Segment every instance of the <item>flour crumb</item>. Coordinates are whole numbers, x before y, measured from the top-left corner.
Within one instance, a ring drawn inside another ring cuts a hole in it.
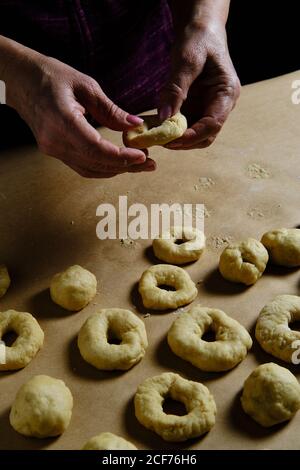
[[[133,248],[135,245],[135,241],[129,238],[121,238],[120,241],[120,245],[123,247],[129,248]]]
[[[222,249],[227,245],[230,243],[232,243],[234,239],[230,236],[210,236],[207,241],[207,245],[211,250],[212,251],[218,251]]]
[[[149,313],[147,313],[143,315],[143,318],[147,318],[151,316],[151,314]]]
[[[271,175],[270,175],[269,171],[262,167],[258,164],[257,163],[253,163],[253,164],[248,165],[247,170],[247,174],[249,178],[254,179],[265,179],[270,178]]]
[[[205,190],[209,189],[215,185],[215,181],[210,177],[200,177],[197,184],[194,185],[194,190],[198,191]]]
[[[259,209],[254,207],[254,208],[249,209],[247,213],[248,216],[254,219],[260,219],[264,217],[264,213]]]

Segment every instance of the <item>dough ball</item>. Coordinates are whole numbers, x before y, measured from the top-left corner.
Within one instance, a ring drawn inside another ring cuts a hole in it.
[[[262,244],[265,246],[269,253],[270,259],[274,264],[280,265],[288,267],[295,267],[300,266],[300,229],[292,229],[280,228],[282,229],[273,230],[265,233],[261,240]]]
[[[169,118],[162,123],[161,124],[157,115],[141,116],[145,120],[142,124],[131,129],[125,132],[123,136],[123,139],[126,146],[141,149],[157,145],[162,146],[182,136],[187,128],[187,122],[185,117],[179,112]]]
[[[5,265],[0,265],[0,298],[4,296],[8,289],[10,285],[10,277],[7,269]]]
[[[225,248],[220,257],[219,264],[219,268],[220,272],[224,278],[232,282],[242,283],[246,285],[252,285],[259,279],[265,270],[268,259],[268,253],[264,246],[258,241],[252,238],[249,238],[244,241],[230,244]]]
[[[84,446],[81,450],[137,450],[137,448],[131,443],[123,438],[109,432],[103,432],[98,435],[91,438]]]
[[[43,375],[37,375],[28,380],[19,390],[11,409],[10,416],[10,422],[13,428],[22,435],[43,438],[60,435],[66,430],[71,419],[73,404],[73,398],[69,389],[62,380]]]
[[[72,311],[78,311],[82,309],[92,300],[96,293],[97,287],[97,282],[96,277],[92,273],[78,265],[74,265],[62,272],[55,275],[51,281],[50,290],[51,297],[54,302],[66,309]]]
[[[269,427],[274,425],[291,419],[300,408],[300,386],[295,376],[288,370],[274,363],[269,363],[258,366],[245,381],[241,401],[244,411],[260,424],[265,427]]]

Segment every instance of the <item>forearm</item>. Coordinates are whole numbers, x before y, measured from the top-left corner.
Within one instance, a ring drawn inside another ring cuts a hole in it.
[[[172,12],[175,30],[180,29],[186,25],[190,24],[196,27],[202,27],[208,24],[221,24],[225,26],[228,17],[230,2],[230,0],[184,0],[186,1],[178,0],[169,0],[170,7]]]

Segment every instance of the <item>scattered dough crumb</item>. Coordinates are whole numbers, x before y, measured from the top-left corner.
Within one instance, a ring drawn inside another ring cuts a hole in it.
[[[123,247],[129,248],[130,247],[134,247],[135,245],[135,241],[129,238],[123,239],[125,238],[121,238],[120,241],[120,245]]]
[[[207,241],[207,245],[211,250],[212,251],[218,251],[224,248],[225,246],[226,245],[234,241],[233,237],[229,236],[210,236]]]
[[[151,314],[149,313],[147,313],[143,315],[143,318],[147,318],[151,316]]]
[[[254,208],[249,209],[247,213],[248,216],[254,219],[259,219],[264,217],[264,213],[259,209],[254,207]]]
[[[266,179],[270,177],[271,176],[269,172],[258,164],[257,163],[253,163],[253,164],[248,165],[247,170],[247,174],[250,178],[255,179]]]
[[[194,190],[197,191],[205,190],[209,189],[213,186],[215,185],[215,181],[210,177],[200,177],[199,179],[199,183],[194,185]]]

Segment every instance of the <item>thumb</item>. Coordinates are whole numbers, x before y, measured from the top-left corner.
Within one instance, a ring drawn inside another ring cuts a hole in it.
[[[206,61],[206,54],[200,57],[196,56],[192,53],[188,54],[182,51],[182,53],[176,54],[172,62],[170,79],[168,81],[161,91],[158,109],[158,113],[160,121],[163,121],[179,111],[183,103],[187,98],[189,89],[195,79],[199,76],[203,69]]]
[[[137,116],[129,114],[119,107],[107,97],[97,82],[93,82],[87,86],[88,85],[81,84],[76,92],[76,97],[80,103],[98,123],[113,130],[122,131],[129,129],[131,127],[139,125],[143,123],[143,119]]]

